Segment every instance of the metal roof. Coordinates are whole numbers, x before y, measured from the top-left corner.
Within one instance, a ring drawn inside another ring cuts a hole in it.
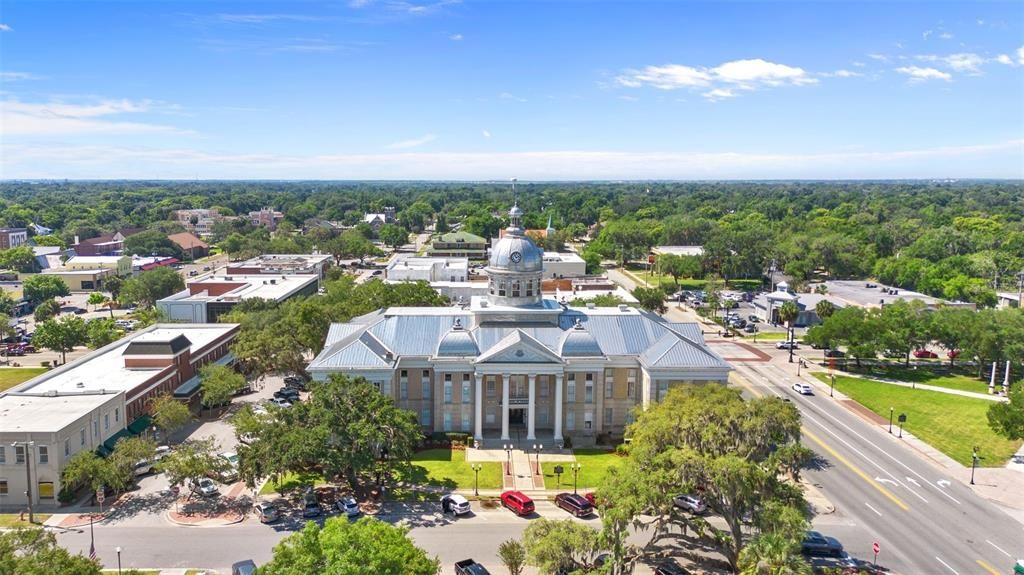
[[[461,322],[458,318],[448,333],[444,334],[438,343],[435,355],[439,357],[460,357],[477,356],[480,352],[475,340],[470,332],[466,331]]]
[[[563,357],[600,357],[604,355],[600,346],[596,340],[583,326],[582,322],[578,321],[573,328],[565,331],[561,339],[558,351],[559,355]]]

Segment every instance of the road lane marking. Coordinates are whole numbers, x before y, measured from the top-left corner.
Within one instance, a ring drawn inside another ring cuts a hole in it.
[[[951,482],[948,480],[941,479],[936,482],[940,487],[947,488],[951,485]]]
[[[869,504],[870,503],[865,502],[865,505],[871,510],[879,516],[881,517],[882,515],[879,511]]]
[[[992,566],[983,560],[977,558],[976,563],[992,575],[1001,575],[1001,573]]]
[[[959,573],[951,567],[940,558],[937,556],[935,556],[935,559],[948,569],[953,573],[956,575],[959,575]]]
[[[1002,553],[1007,557],[1012,559],[1012,556],[1004,550],[992,542],[988,540],[986,540],[987,543]]]
[[[906,480],[909,482],[913,484],[918,487],[920,487],[920,484],[914,479],[908,476],[907,475]]]
[[[873,480],[866,474],[834,449],[826,444],[819,438],[805,427],[802,430],[804,434],[835,458],[846,466],[865,481],[905,511],[909,510],[908,506],[904,503],[884,486]]]
[[[893,485],[899,485],[896,481],[879,477],[875,476],[875,481],[877,481],[880,483],[889,483]]]

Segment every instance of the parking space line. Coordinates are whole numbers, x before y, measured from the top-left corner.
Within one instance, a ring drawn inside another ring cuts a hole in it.
[[[935,559],[948,569],[955,575],[959,575],[959,573],[949,565],[940,558],[937,556],[935,556]]]

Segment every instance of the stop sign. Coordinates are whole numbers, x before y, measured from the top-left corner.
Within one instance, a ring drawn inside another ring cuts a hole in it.
[[[873,552],[877,555],[880,551],[880,547],[879,543],[875,542],[874,544],[873,542]]]
[[[101,504],[103,503],[105,499],[105,495],[104,490],[103,488],[98,488],[96,494],[96,498],[97,502]]]

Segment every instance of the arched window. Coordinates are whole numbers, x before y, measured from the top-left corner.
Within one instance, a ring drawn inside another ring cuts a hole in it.
[[[520,280],[513,280],[512,283],[511,293],[511,297],[520,297]]]
[[[533,295],[533,289],[534,283],[532,279],[526,281],[526,285],[525,294],[528,297]]]
[[[504,280],[498,280],[498,295],[501,296],[505,296],[506,294],[506,285]]]

